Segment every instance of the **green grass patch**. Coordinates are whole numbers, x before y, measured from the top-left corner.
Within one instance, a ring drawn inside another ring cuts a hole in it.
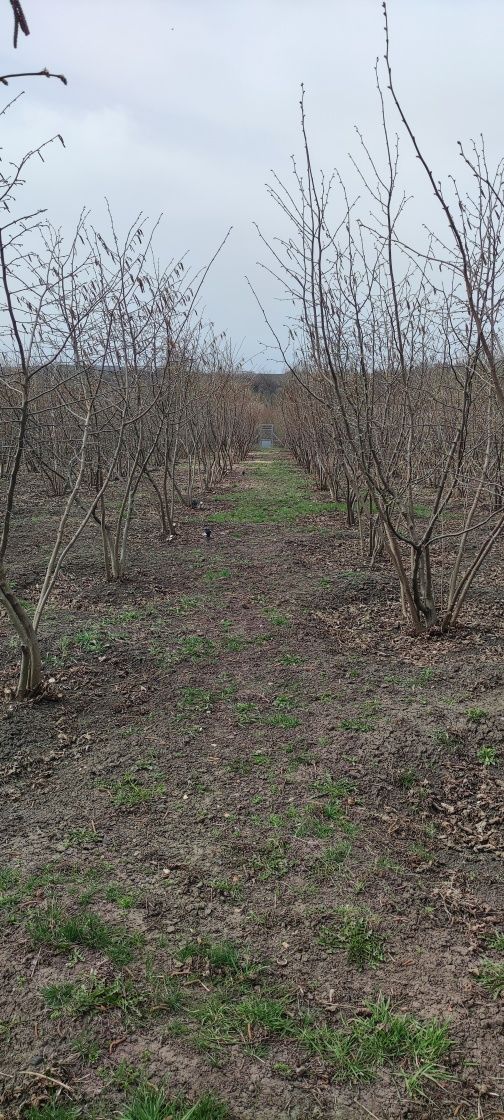
[[[272,837],[263,844],[253,861],[252,865],[260,880],[266,881],[272,878],[281,878],[286,875],[289,869],[288,854],[287,856],[288,848],[286,843],[276,837]]]
[[[65,842],[68,847],[77,847],[85,845],[101,843],[103,841],[103,837],[98,833],[91,829],[83,828],[78,828],[69,831],[65,838]]]
[[[352,849],[349,841],[340,841],[329,846],[316,859],[314,865],[314,874],[316,879],[322,881],[330,879],[340,873],[342,865],[350,854]]]
[[[287,626],[291,620],[289,615],[278,611],[277,609],[272,607],[273,608],[265,608],[263,613],[265,618],[274,626],[280,627]]]
[[[257,966],[252,965],[248,957],[244,958],[235,944],[230,941],[215,942],[207,938],[199,938],[182,946],[177,955],[179,962],[188,964],[192,971],[209,975],[215,978],[230,976],[251,979],[256,977],[258,972]]]
[[[375,965],[384,960],[384,939],[374,927],[367,915],[361,913],[350,907],[345,907],[339,913],[337,920],[326,925],[321,931],[318,938],[320,944],[331,950],[346,950],[348,964],[353,965],[362,970],[368,966]]]
[[[137,906],[141,899],[141,895],[138,891],[131,889],[127,889],[120,884],[112,883],[106,889],[104,895],[106,901],[114,903],[121,909],[127,911]]]
[[[139,995],[134,985],[129,981],[121,977],[107,982],[92,973],[88,980],[79,983],[68,981],[49,985],[42,989],[42,995],[49,1010],[56,1015],[64,1013],[75,1015],[94,1014],[113,1009],[132,1014],[139,1014]]]
[[[76,632],[74,636],[74,644],[85,653],[98,654],[104,653],[108,645],[108,635],[103,625],[102,623],[91,625]]]
[[[210,885],[213,892],[232,902],[237,902],[242,898],[243,890],[241,884],[233,879],[216,879],[211,880]]]
[[[350,1019],[337,1028],[317,1020],[309,1013],[291,1003],[288,996],[266,995],[259,991],[234,1000],[229,992],[214,992],[193,1011],[196,1028],[195,1040],[202,1050],[213,1051],[245,1043],[250,1047],[262,1047],[274,1039],[290,1040],[316,1055],[328,1066],[335,1081],[345,1083],[372,1080],[380,1069],[387,1067],[397,1070],[411,1095],[423,1095],[426,1087],[434,1083],[439,1084],[448,1077],[442,1062],[452,1045],[447,1026],[434,1020],[421,1022],[411,1015],[393,1012],[390,1001],[381,996],[367,1006],[366,1013]]]
[[[0,900],[2,894],[12,891],[18,886],[20,879],[18,872],[10,868],[0,869]]]
[[[187,686],[182,690],[177,703],[178,710],[186,710],[202,714],[210,712],[216,697],[212,691],[196,686]]]
[[[146,804],[151,801],[156,801],[166,793],[166,784],[157,770],[155,765],[149,761],[145,762],[139,761],[114,782],[108,782],[100,788],[111,791],[116,809],[136,809],[138,805]],[[148,775],[149,781],[144,780],[143,774]]]
[[[203,577],[204,581],[209,584],[219,583],[227,581],[231,576],[230,568],[224,567],[219,569],[218,568],[212,569],[206,572]]]
[[[88,1031],[84,1031],[76,1036],[72,1044],[72,1049],[81,1059],[86,1065],[95,1065],[99,1062],[102,1052],[102,1046],[95,1036]]]
[[[160,798],[166,793],[166,784],[161,780],[148,785],[143,784],[139,781],[135,770],[129,770],[122,777],[108,787],[113,795],[114,805],[118,808],[133,808]]]
[[[478,980],[493,998],[500,998],[504,993],[504,962],[497,962],[486,960],[482,962],[478,975]]]
[[[187,635],[180,639],[178,645],[180,655],[182,659],[197,660],[212,657],[216,651],[216,645],[212,640],[206,637],[198,635]]]
[[[226,1105],[211,1094],[206,1094],[192,1105],[183,1097],[168,1099],[164,1090],[148,1085],[139,1089],[124,1111],[120,1113],[119,1120],[228,1120],[229,1111]]]
[[[374,724],[370,719],[363,716],[364,717],[346,718],[341,720],[340,725],[341,729],[351,731],[363,732],[363,733],[372,731],[374,728]]]
[[[96,1015],[112,1010],[118,1010],[126,1017],[132,1019],[142,1019],[154,1015],[165,1013],[172,1014],[181,1010],[184,1005],[184,995],[179,982],[173,977],[148,971],[143,983],[135,983],[126,976],[120,975],[110,980],[104,980],[95,973],[90,973],[86,979],[78,982],[66,981],[46,986],[42,990],[42,996],[52,1015],[58,1017],[63,1014],[68,1014],[73,1016]]]
[[[254,701],[237,701],[235,705],[235,709],[239,723],[243,725],[251,724],[259,721],[260,717],[260,712],[259,707]]]
[[[222,648],[227,651],[232,652],[240,652],[250,644],[248,639],[241,635],[227,634],[221,639]]]
[[[473,707],[468,710],[467,714],[467,718],[469,722],[477,724],[481,722],[486,719],[488,715],[487,711],[479,707]]]
[[[204,600],[202,596],[196,595],[181,595],[171,609],[172,611],[178,614],[190,613],[204,605]]]
[[[300,471],[288,460],[270,458],[256,466],[250,473],[254,485],[248,488],[238,490],[229,496],[229,508],[210,515],[208,521],[216,523],[245,524],[281,524],[336,511],[345,508],[344,503],[322,502],[312,496],[310,484]]]
[[[76,1106],[64,1103],[56,1096],[37,1106],[29,1107],[23,1113],[23,1120],[79,1120],[82,1116],[81,1110]]]
[[[57,952],[65,952],[76,946],[102,951],[112,961],[118,965],[126,965],[132,960],[135,950],[142,942],[141,936],[105,922],[96,914],[90,913],[71,915],[64,914],[57,905],[51,903],[42,910],[33,915],[27,923],[27,930],[34,945],[47,947]]]
[[[434,1020],[420,1022],[410,1015],[394,1013],[389,1000],[380,997],[373,1003],[369,1004],[367,1016],[357,1016],[337,1031],[328,1026],[309,1025],[299,1031],[299,1040],[333,1067],[339,1081],[371,1081],[380,1068],[399,1066],[400,1072],[411,1095],[423,1094],[426,1084],[440,1083],[448,1077],[441,1063],[452,1046],[447,1026]]]

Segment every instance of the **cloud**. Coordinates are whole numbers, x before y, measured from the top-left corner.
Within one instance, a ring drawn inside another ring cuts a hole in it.
[[[56,132],[63,133],[67,148],[48,151],[44,165],[33,165],[26,187],[27,202],[46,205],[54,222],[70,229],[84,205],[102,217],[105,195],[120,223],[127,224],[141,210],[154,218],[164,212],[157,248],[167,260],[188,250],[196,268],[207,260],[231,224],[234,234],[210,277],[204,298],[210,315],[238,341],[245,337],[245,355],[254,353],[267,332],[243,277],[251,275],[276,324],[284,313],[272,283],[255,265],[261,249],[251,221],[257,220],[270,238],[283,226],[264,190],[271,168],[288,177],[290,153],[299,150],[299,84],[304,81],[315,165],[348,169],[347,152],[358,148],[353,125],[358,123],[375,151],[381,150],[373,65],[383,46],[380,0],[142,0],[50,0],[42,7],[31,0],[26,5],[32,34],[9,59],[23,68],[48,66],[68,74],[68,88],[42,80],[26,83],[26,96],[2,121],[3,158],[11,158]],[[499,156],[501,87],[500,45],[504,35],[504,5],[493,0],[389,0],[396,81],[425,149],[442,177],[456,166],[456,139],[486,132],[490,162]],[[416,163],[405,146],[404,166],[409,190],[419,194],[418,212],[412,211],[412,229],[424,217],[437,221],[435,210]],[[4,38],[9,34],[7,5],[3,5]]]

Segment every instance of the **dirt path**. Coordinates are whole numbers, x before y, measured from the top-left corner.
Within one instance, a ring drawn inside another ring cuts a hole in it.
[[[340,512],[315,495],[288,458],[269,453],[239,470],[207,510],[185,516],[181,542],[170,548],[155,541],[156,527],[144,519],[133,528],[131,579],[117,588],[105,584],[90,536],[62,578],[45,630],[45,652],[63,697],[61,703],[6,707],[0,726],[0,760],[4,797],[0,867],[1,979],[0,1040],[4,1116],[38,1120],[175,1120],[200,1101],[190,1120],[340,1120],[498,1117],[504,1115],[502,811],[504,741],[501,604],[481,586],[471,626],[449,641],[415,642],[397,626],[395,590],[386,564],[370,573],[358,558],[357,542]],[[18,586],[27,588],[39,575],[29,559],[20,515]],[[4,638],[5,684],[13,677],[13,652]]]

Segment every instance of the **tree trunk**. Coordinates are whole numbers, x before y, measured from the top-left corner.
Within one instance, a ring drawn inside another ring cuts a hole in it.
[[[4,567],[0,562],[0,603],[4,608],[20,640],[21,654],[21,663],[19,680],[16,695],[18,699],[22,699],[29,695],[35,694],[40,688],[42,680],[42,669],[40,649],[38,639],[29,616],[8,584]]]

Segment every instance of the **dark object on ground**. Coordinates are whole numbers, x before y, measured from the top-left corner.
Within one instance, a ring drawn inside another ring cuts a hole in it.
[[[209,527],[205,527],[203,531],[206,538],[206,539],[210,539],[211,535],[211,530]]]

